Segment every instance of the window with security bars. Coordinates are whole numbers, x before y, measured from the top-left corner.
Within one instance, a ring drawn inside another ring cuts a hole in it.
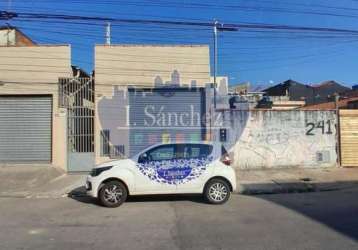
[[[101,131],[100,148],[100,155],[103,156],[110,156],[111,151],[110,148],[110,141],[109,143],[110,137],[110,130],[103,130]]]

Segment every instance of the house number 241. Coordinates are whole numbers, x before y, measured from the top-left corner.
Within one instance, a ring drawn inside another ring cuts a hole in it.
[[[307,127],[306,135],[310,136],[314,136],[317,129],[320,129],[323,135],[324,134],[332,134],[332,124],[331,120],[326,120],[328,121],[319,121],[319,122],[315,124],[316,123],[306,123],[306,129]]]

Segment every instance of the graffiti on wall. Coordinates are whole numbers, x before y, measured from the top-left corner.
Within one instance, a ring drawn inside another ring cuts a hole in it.
[[[225,147],[231,148],[235,166],[241,168],[261,168],[298,167],[308,167],[331,166],[335,164],[336,160],[336,151],[335,125],[336,121],[334,112],[328,111],[252,111],[248,112],[246,120],[239,119],[239,112],[231,111],[222,116],[225,117],[224,124],[228,127],[229,139]]]

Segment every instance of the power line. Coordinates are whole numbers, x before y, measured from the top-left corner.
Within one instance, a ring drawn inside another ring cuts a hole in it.
[[[42,19],[77,20],[83,21],[98,22],[128,23],[135,24],[153,24],[164,25],[185,26],[208,27],[213,27],[214,24],[209,22],[201,22],[179,21],[156,20],[152,19],[137,19],[115,18],[106,17],[90,16],[69,15],[51,14],[32,13],[20,12],[12,12],[2,11],[0,14],[0,18],[17,19],[25,18]],[[265,24],[255,23],[239,23],[221,24],[217,24],[219,29],[221,28],[256,29],[280,30],[299,31],[332,32],[339,33],[343,33],[358,34],[358,30],[333,28],[300,26],[286,25]]]
[[[216,3],[212,4],[207,2],[203,3],[182,2],[164,1],[140,1],[142,2],[134,1],[107,1],[95,2],[71,1],[71,4],[88,4],[98,6],[105,6],[110,4],[115,5],[139,7],[173,8],[196,9],[213,9],[229,11],[241,11],[266,12],[298,14],[318,15],[329,16],[344,17],[353,18],[357,18],[358,16],[354,15],[346,14],[340,14],[336,11],[357,11],[357,8],[352,8],[336,6],[317,4],[309,4],[295,3],[272,1],[257,0],[254,4],[247,3],[243,4],[226,4],[222,3],[218,4]],[[273,7],[273,4],[279,7],[280,3],[289,6],[293,6],[303,8],[305,9],[295,9],[291,8]],[[321,9],[330,10],[334,10],[334,12],[326,12],[318,11]],[[259,5],[256,3],[264,3],[265,5]],[[163,17],[166,18],[174,18],[172,17]],[[306,9],[308,6],[308,10]],[[311,10],[316,9],[318,10]]]

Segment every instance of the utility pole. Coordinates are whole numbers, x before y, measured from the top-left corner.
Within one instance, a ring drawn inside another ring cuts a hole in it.
[[[217,89],[216,91],[217,83],[217,74],[218,56],[218,32],[221,31],[221,32],[228,31],[238,31],[238,28],[230,26],[225,26],[222,24],[220,24],[216,19],[214,22],[213,32],[214,34],[214,73],[214,109],[216,109],[217,103]]]
[[[108,22],[106,28],[106,34],[105,39],[106,37],[106,45],[110,45],[111,43],[111,24],[112,23]]]
[[[214,35],[214,109],[216,109],[216,95],[217,95],[216,91],[217,83],[216,79],[217,77],[217,28],[218,22],[216,19],[214,22],[214,31],[213,29]]]

